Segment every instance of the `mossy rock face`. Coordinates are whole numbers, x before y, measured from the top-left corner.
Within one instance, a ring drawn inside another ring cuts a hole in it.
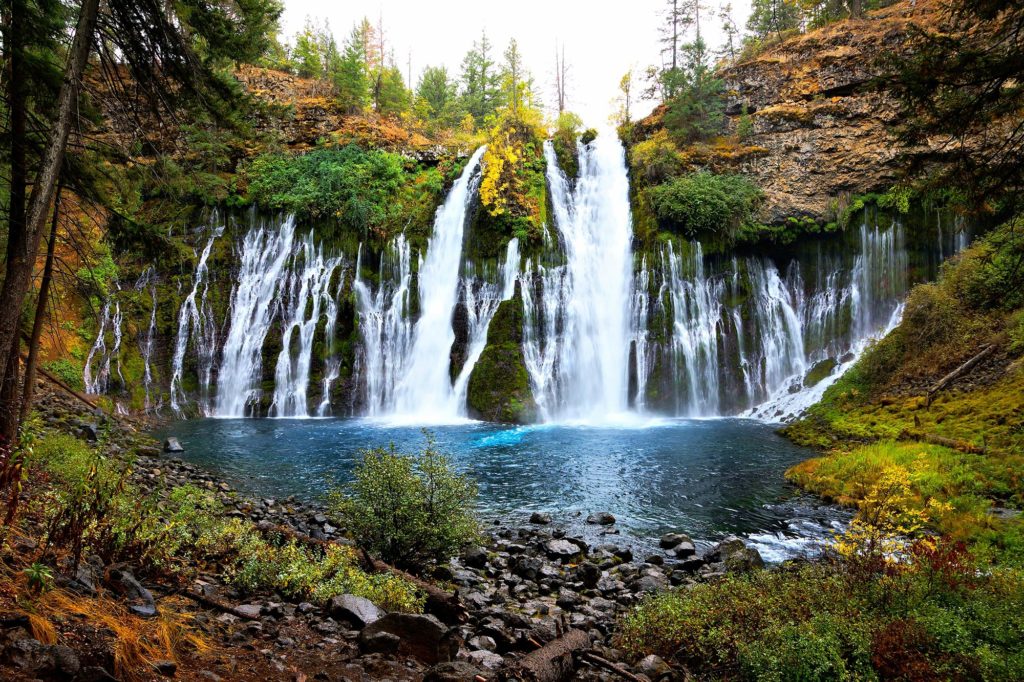
[[[833,373],[838,364],[836,358],[828,358],[815,364],[808,372],[805,376],[803,383],[805,387],[809,388],[814,386]]]
[[[487,343],[470,377],[467,389],[467,406],[469,415],[473,418],[506,423],[525,424],[537,421],[537,406],[531,391],[522,345],[524,310],[520,287],[517,282],[514,296],[500,304],[488,328]]]

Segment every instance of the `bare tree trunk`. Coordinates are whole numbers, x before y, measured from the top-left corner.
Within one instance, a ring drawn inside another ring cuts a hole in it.
[[[58,185],[54,201],[53,214],[45,264],[40,285],[32,331],[29,343],[28,357],[25,364],[25,375],[22,393],[19,421],[23,423],[27,418],[31,409],[35,385],[36,368],[38,361],[38,354],[42,329],[48,303],[58,225],[60,213],[61,186]]]
[[[12,357],[17,361],[18,351],[20,315],[41,241],[46,217],[53,198],[71,128],[82,77],[91,47],[98,12],[99,0],[83,0],[74,39],[68,58],[57,105],[57,118],[49,135],[39,169],[34,182],[26,214],[24,243],[9,258],[6,276],[0,294],[0,372],[0,386],[7,379]],[[5,405],[6,410],[17,410],[17,405]]]

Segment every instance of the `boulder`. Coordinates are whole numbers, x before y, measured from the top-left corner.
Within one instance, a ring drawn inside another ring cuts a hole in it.
[[[587,517],[586,522],[593,525],[611,525],[615,523],[616,519],[611,513],[604,511],[593,513]]]
[[[723,563],[727,571],[736,572],[744,572],[764,567],[764,561],[757,550],[748,546],[739,538],[732,536],[715,545],[705,558],[709,563]]]
[[[549,513],[541,512],[533,512],[530,517],[530,523],[540,525],[546,525],[551,523],[552,519],[551,515]]]
[[[652,654],[642,659],[637,666],[641,673],[642,673],[653,682],[670,679],[673,677],[673,670],[665,661],[656,655]]]
[[[180,453],[185,451],[179,440],[175,437],[168,437],[164,442],[164,452],[171,453]]]
[[[488,562],[488,551],[482,547],[477,546],[470,548],[464,553],[462,558],[465,565],[475,568],[485,568]]]
[[[360,651],[364,654],[375,654],[393,655],[398,652],[402,641],[400,637],[391,633],[385,632],[379,632],[368,636],[359,638],[359,645]]]
[[[673,551],[676,557],[680,559],[691,557],[696,555],[696,548],[693,542],[685,541],[676,545]]]
[[[471,663],[487,670],[495,670],[503,664],[503,658],[498,654],[491,651],[481,650],[477,650],[469,653],[468,658]]]
[[[400,640],[398,652],[415,658],[426,664],[433,664],[452,660],[458,648],[459,642],[457,636],[449,634],[449,629],[433,615],[396,613],[388,613],[364,628],[360,634],[361,643],[380,633],[387,633],[397,636]]]
[[[682,533],[667,533],[660,538],[659,545],[662,549],[672,549],[684,542],[692,542],[691,538],[687,535]]]
[[[328,606],[328,611],[333,618],[347,621],[356,628],[360,629],[378,620],[384,615],[383,611],[367,599],[349,594],[344,594],[330,599]]]
[[[582,553],[580,547],[570,541],[563,539],[553,539],[548,541],[544,544],[544,548],[547,555],[550,559],[558,560],[564,563],[569,563],[578,558]]]

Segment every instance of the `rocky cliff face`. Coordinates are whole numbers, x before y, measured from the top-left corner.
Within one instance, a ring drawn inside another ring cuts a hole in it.
[[[745,105],[751,114],[753,133],[746,143],[755,149],[734,162],[755,179],[765,192],[764,222],[779,222],[790,216],[830,220],[837,204],[850,194],[889,189],[898,179],[907,159],[902,159],[889,129],[897,122],[899,106],[884,88],[871,85],[877,74],[877,58],[886,53],[899,53],[909,49],[908,42],[914,26],[934,26],[942,5],[935,0],[907,1],[871,13],[864,19],[842,21],[785,41],[722,72],[729,95],[727,113],[734,128]],[[925,148],[911,153],[928,153]]]

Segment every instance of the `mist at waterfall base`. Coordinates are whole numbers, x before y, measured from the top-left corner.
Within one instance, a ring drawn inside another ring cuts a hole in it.
[[[532,510],[552,513],[556,525],[595,544],[614,543],[631,546],[638,556],[654,551],[661,533],[680,530],[705,543],[732,533],[749,538],[769,562],[809,553],[845,522],[847,515],[798,492],[783,480],[782,471],[812,454],[775,434],[772,426],[748,419],[675,420],[666,418],[619,428],[546,424],[515,428],[479,422],[431,427],[438,448],[479,482],[479,511],[483,518],[525,525]],[[165,432],[181,439],[187,460],[216,471],[237,488],[263,498],[317,498],[332,485],[347,482],[363,448],[396,446],[401,452],[416,452],[426,444],[422,429],[365,419],[204,419],[176,423]],[[600,534],[604,528],[585,524],[587,514],[607,510],[616,517],[621,536]]]

